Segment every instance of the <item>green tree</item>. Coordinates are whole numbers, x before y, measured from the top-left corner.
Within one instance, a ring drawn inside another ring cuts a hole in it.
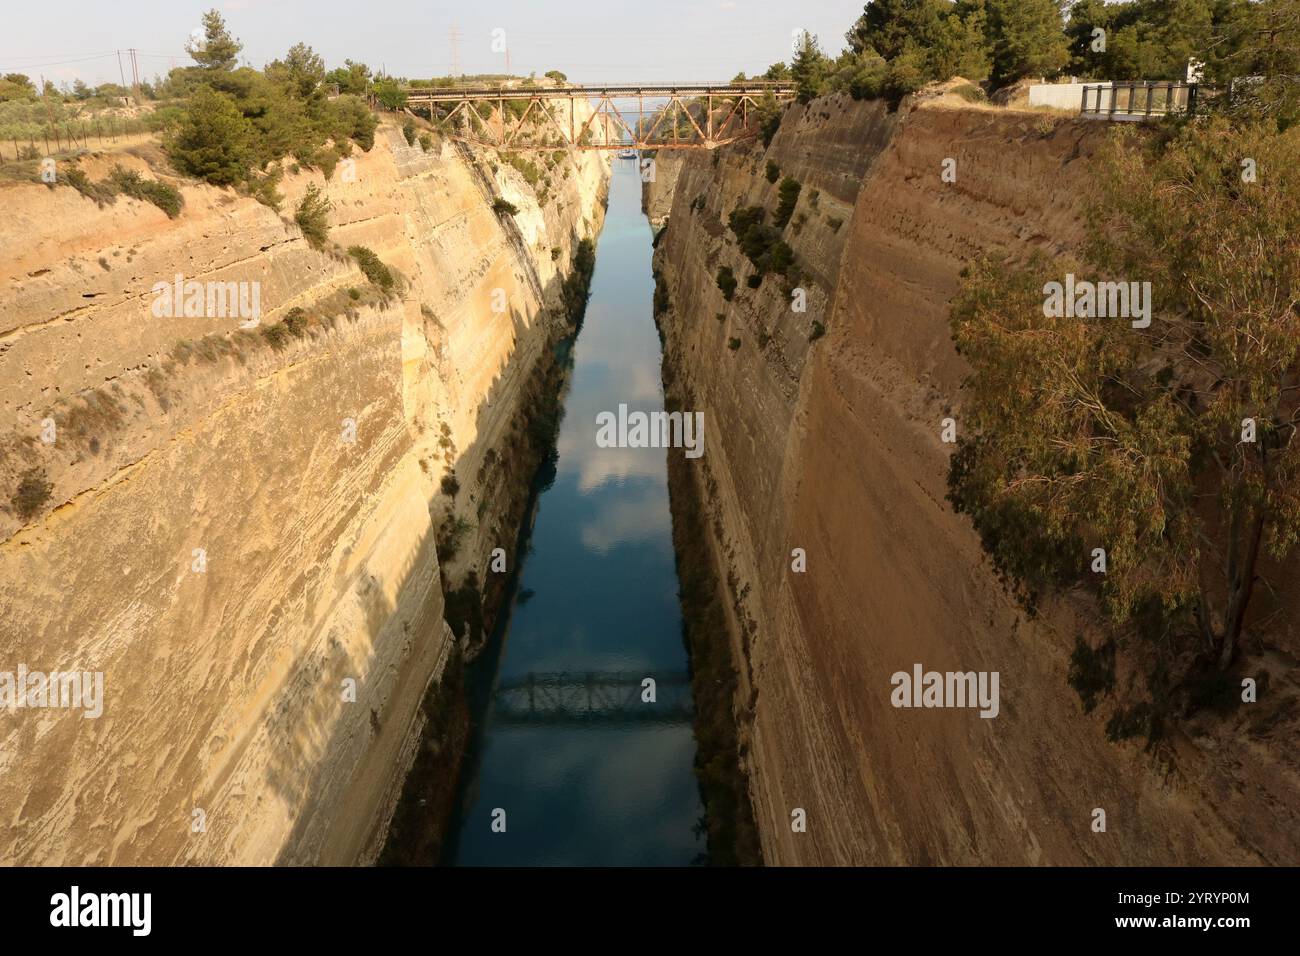
[[[953,503],[971,515],[999,569],[1032,588],[1058,584],[1089,564],[1089,548],[1106,549],[1107,573],[1093,577],[1116,623],[1158,615],[1171,652],[1199,645],[1202,661],[1224,669],[1236,653],[1260,572],[1261,549],[1280,561],[1293,551],[1300,531],[1300,399],[1300,167],[1300,127],[1280,133],[1261,124],[1235,130],[1218,118],[1183,128],[1168,146],[1135,143],[1132,133],[1114,139],[1096,176],[1104,197],[1092,214],[1096,237],[1082,267],[1039,259],[1020,269],[985,261],[972,268],[953,306],[953,339],[970,366],[962,438],[949,475]],[[1044,306],[1044,278],[1060,282],[1069,269],[1127,281],[1150,281],[1154,296],[1152,325],[1138,330],[1123,318],[1052,318]],[[1256,182],[1242,180],[1242,157],[1252,157],[1260,173]]]
[[[1266,120],[1282,130],[1300,122],[1300,0],[1262,0],[1233,11],[1233,16],[1224,17],[1216,27],[1218,38],[1227,52],[1216,58],[1214,71],[1220,81],[1231,86],[1230,109],[1241,117]]]
[[[309,244],[317,250],[323,249],[328,237],[328,217],[332,205],[316,184],[312,182],[307,188],[295,212],[295,220]]]
[[[17,73],[9,73],[0,78],[0,102],[34,99],[36,98],[36,89],[30,78],[23,74]]]
[[[283,61],[277,60],[268,65],[265,72],[267,76],[283,83],[294,95],[307,100],[317,93],[325,79],[325,72],[323,59],[305,44],[299,43],[291,47]]]
[[[992,51],[987,38],[987,12],[985,0],[959,0],[948,15],[943,18],[940,33],[931,51],[931,73],[934,79],[944,81],[956,75],[979,83],[989,77],[992,64]]]
[[[386,77],[375,82],[374,91],[381,105],[390,110],[399,110],[405,106],[408,98],[407,91],[391,78]]]
[[[829,69],[829,61],[819,48],[816,36],[804,31],[802,35],[800,47],[790,67],[791,78],[796,88],[798,101],[803,104],[808,102],[825,92]]]
[[[887,59],[892,59],[902,54],[909,42],[923,48],[928,48],[941,42],[943,31],[943,21],[952,5],[946,0],[872,0],[845,36],[851,50],[858,54],[873,52]]]
[[[988,26],[992,59],[991,80],[995,86],[1004,86],[1028,76],[1052,76],[1069,62],[1068,43],[1063,31],[1063,22],[1056,0],[987,0]]]
[[[204,35],[203,41],[191,44],[188,49],[191,57],[199,66],[211,71],[230,71],[235,68],[242,46],[228,31],[224,20],[217,10],[211,9],[202,16]]]
[[[341,94],[350,94],[362,96],[369,92],[371,84],[371,71],[366,64],[345,60],[344,65],[329,72],[325,78],[325,82],[335,85]]]
[[[217,185],[232,185],[246,178],[252,158],[253,127],[229,96],[207,88],[200,88],[193,96],[177,129],[166,141],[167,150],[172,161],[178,170]]]

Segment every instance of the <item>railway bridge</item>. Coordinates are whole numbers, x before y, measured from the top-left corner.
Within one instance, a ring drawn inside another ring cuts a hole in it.
[[[407,107],[424,111],[451,138],[498,149],[553,149],[563,145],[589,150],[649,149],[713,149],[757,134],[760,104],[788,102],[796,94],[793,85],[766,81],[735,81],[728,83],[633,83],[561,85],[551,87],[519,86],[414,87],[407,90]],[[577,104],[587,102],[592,110],[583,118]]]

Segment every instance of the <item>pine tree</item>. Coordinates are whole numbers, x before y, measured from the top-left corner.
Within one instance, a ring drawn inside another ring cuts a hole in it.
[[[800,48],[796,54],[790,68],[791,76],[797,91],[797,98],[800,103],[806,103],[824,93],[829,70],[829,61],[820,51],[816,36],[804,31]]]
[[[232,71],[237,64],[238,57],[243,45],[231,36],[221,15],[216,9],[211,9],[202,16],[205,39],[200,43],[191,45],[188,51],[199,66],[212,71]]]
[[[1050,76],[1057,72],[1069,62],[1068,44],[1056,0],[988,0],[988,26],[993,63],[991,78],[995,86],[1004,86],[1028,76]]]
[[[230,97],[202,86],[192,97],[184,118],[176,131],[167,141],[168,154],[178,170],[217,185],[232,185],[246,178],[253,153],[252,146],[253,127]]]

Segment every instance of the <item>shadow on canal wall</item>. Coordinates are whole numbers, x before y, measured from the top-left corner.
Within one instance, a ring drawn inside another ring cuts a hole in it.
[[[437,863],[454,800],[471,721],[464,693],[463,666],[492,629],[513,575],[488,572],[491,547],[504,547],[509,570],[517,567],[517,529],[535,498],[532,479],[554,449],[558,402],[567,367],[557,356],[560,344],[575,333],[564,316],[551,311],[533,320],[538,327],[530,331],[517,313],[511,312],[516,338],[544,333],[547,341],[528,369],[510,365],[496,378],[475,413],[475,435],[492,435],[489,418],[500,419],[499,403],[513,401],[515,406],[503,435],[492,447],[494,466],[482,470],[453,497],[475,495],[488,504],[478,512],[481,523],[512,530],[494,542],[490,534],[471,544],[475,551],[468,555],[447,537],[446,496],[434,496],[425,503],[437,532],[424,534],[397,587],[398,603],[368,581],[359,586],[365,611],[365,629],[373,645],[419,577],[436,568],[443,601],[429,600],[419,611],[428,612],[430,604],[443,604],[431,627],[449,628],[454,637],[423,694],[418,718],[424,725],[413,745],[416,749],[379,852],[379,864],[416,865]],[[299,763],[285,760],[267,767],[268,781],[288,801],[296,801],[327,783],[319,770],[304,780]],[[314,813],[299,816],[277,864],[301,863],[301,849],[323,823]],[[332,766],[331,755],[349,747],[351,734],[339,732],[323,744],[302,738],[292,753],[307,747],[324,755],[317,767]],[[321,726],[320,714],[282,714],[281,727],[301,738],[310,732],[288,728]],[[467,461],[485,461],[487,451],[477,439],[455,457],[452,474]],[[388,732],[389,713],[372,708],[369,730],[377,740]],[[300,671],[317,679],[335,666],[324,652]],[[439,644],[441,637],[411,628],[408,616],[406,641]],[[554,301],[562,281],[557,277],[544,301]],[[412,737],[410,727],[398,729],[397,737]],[[517,376],[524,379],[522,388],[512,389]]]
[[[466,561],[456,554],[455,529],[443,522],[439,539],[425,542],[426,559],[438,559],[447,623],[456,637],[454,648],[438,682],[428,688],[422,706],[426,724],[378,860],[380,865],[436,865],[442,860],[474,722],[466,690],[465,669],[487,646],[513,590],[527,537],[527,524],[541,489],[538,477],[553,469],[564,396],[572,367],[571,343],[579,331],[592,272],[590,259],[577,256],[571,275],[547,288],[544,301],[562,301],[565,313],[550,320],[546,347],[528,370],[513,370],[526,377],[505,437],[479,457],[474,446],[465,449],[456,461],[492,461],[475,476],[480,520],[485,517],[484,504],[489,501],[493,527],[502,531],[494,539],[478,540],[476,552]],[[498,377],[477,413],[478,434],[487,434],[484,419],[504,388]],[[490,571],[490,551],[497,546],[506,550],[506,573]],[[517,336],[526,331],[514,312]]]

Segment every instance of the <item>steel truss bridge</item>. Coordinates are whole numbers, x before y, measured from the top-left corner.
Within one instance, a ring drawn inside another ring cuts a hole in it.
[[[659,674],[604,672],[558,672],[554,673],[534,673],[502,682],[495,689],[492,720],[506,724],[527,725],[648,723],[653,724],[691,723],[694,715],[691,681],[688,673]],[[642,701],[642,680],[651,676],[656,682],[656,700],[652,703]]]
[[[774,82],[746,81],[729,83],[574,85],[558,87],[521,87],[409,88],[407,108],[427,109],[431,118],[450,138],[497,149],[553,149],[563,145],[589,150],[711,149],[757,135],[758,104],[769,96],[781,103],[794,98],[794,86]],[[582,121],[577,106],[579,101],[595,104],[591,114]],[[547,143],[539,131],[558,133],[558,142]],[[507,109],[506,104],[526,104],[516,119],[517,105]],[[647,113],[647,100],[655,101]]]

